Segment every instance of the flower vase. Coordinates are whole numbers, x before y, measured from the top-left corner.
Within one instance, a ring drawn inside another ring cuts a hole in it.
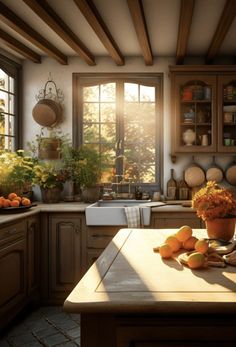
[[[219,239],[225,241],[229,241],[233,238],[235,231],[235,226],[236,218],[217,218],[215,219],[206,221],[206,228],[208,236],[211,239]]]
[[[58,203],[60,201],[61,193],[62,190],[61,187],[54,187],[52,188],[41,188],[41,194],[43,203]]]

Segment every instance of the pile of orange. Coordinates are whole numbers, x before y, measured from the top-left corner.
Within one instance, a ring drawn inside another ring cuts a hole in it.
[[[21,197],[16,194],[17,193],[11,192],[13,193],[9,193],[7,198],[6,198],[2,196],[0,198],[0,208],[16,207],[25,206],[31,205],[31,201],[29,198],[25,197]]]
[[[198,239],[194,236],[192,236],[192,228],[188,226],[182,226],[177,232],[176,234],[167,237],[164,243],[158,247],[154,248],[154,252],[158,250],[162,258],[168,259],[172,257],[174,253],[179,251],[180,249],[184,249],[189,251],[194,250],[188,257],[187,262],[188,266],[193,269],[204,267],[206,261],[205,254],[208,250],[208,242],[204,239]]]

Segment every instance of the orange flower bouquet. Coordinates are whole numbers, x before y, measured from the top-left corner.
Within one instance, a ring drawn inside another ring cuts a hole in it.
[[[233,195],[231,191],[225,188],[222,188],[217,185],[215,181],[209,181],[206,186],[202,188],[193,196],[192,203],[192,207],[196,208],[196,212],[198,217],[205,221],[212,220],[219,218],[229,218],[236,217],[236,200]]]

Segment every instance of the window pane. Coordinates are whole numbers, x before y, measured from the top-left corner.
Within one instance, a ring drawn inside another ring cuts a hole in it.
[[[0,89],[6,89],[7,91],[8,87],[8,77],[6,73],[1,69],[0,70]]]
[[[8,112],[8,108],[7,95],[5,92],[1,91],[0,92],[0,111],[7,112]]]
[[[99,103],[84,103],[83,114],[83,121],[86,122],[99,122]]]
[[[85,143],[90,142],[98,142],[99,140],[99,125],[95,124],[84,124],[84,141]]]
[[[140,168],[140,181],[143,182],[150,183],[154,183],[155,181],[155,167],[153,166],[149,166],[141,165]]]
[[[15,104],[15,97],[13,95],[9,95],[9,113],[14,114],[15,112],[14,106]]]
[[[102,124],[101,127],[101,141],[104,142],[115,142],[116,140],[116,125],[114,124]]]
[[[125,101],[138,101],[139,97],[138,99],[138,84],[130,83],[125,83],[124,91],[125,97]]]
[[[97,85],[98,86],[84,87],[83,88],[83,100],[86,101],[99,101],[99,86]]]
[[[106,84],[102,84],[101,87],[101,100],[102,102],[106,102],[113,101],[114,103],[116,96],[116,88],[115,83],[108,83]]]
[[[10,92],[13,93],[15,92],[15,82],[13,78],[11,77],[9,77],[10,88],[9,89]]]
[[[145,86],[141,85],[140,88],[140,101],[150,101],[154,102],[155,100],[155,87]]]
[[[5,134],[5,115],[2,113],[0,113],[0,134]]]
[[[8,125],[8,134],[14,136],[14,118],[13,116],[9,116]]]
[[[136,163],[143,163],[147,164],[148,163],[150,164],[155,163],[155,148],[153,143],[138,143],[126,144],[125,142],[125,148],[124,155],[128,162],[133,164]]]
[[[114,122],[116,121],[115,106],[117,106],[113,103],[101,103],[101,122]]]
[[[150,120],[154,121],[155,119],[155,103],[125,103],[124,112],[124,117],[125,121],[129,121],[130,122],[139,120],[143,121],[144,120]]]

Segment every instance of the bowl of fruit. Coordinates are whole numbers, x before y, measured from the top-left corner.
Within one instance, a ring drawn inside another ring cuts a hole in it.
[[[36,204],[33,204],[29,198],[22,196],[18,196],[16,193],[12,192],[10,193],[9,193],[7,197],[1,196],[0,197],[0,213],[9,213],[22,212],[27,210],[33,206],[36,206]]]

